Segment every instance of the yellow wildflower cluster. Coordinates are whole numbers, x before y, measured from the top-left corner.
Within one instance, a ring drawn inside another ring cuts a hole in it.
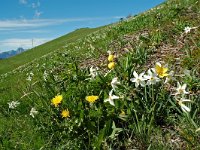
[[[63,99],[63,96],[62,95],[58,95],[56,96],[51,100],[53,106],[54,105],[56,107],[58,107],[59,103],[60,105]],[[70,117],[70,114],[68,109],[63,109],[65,110],[62,110],[61,114],[62,118],[66,118]]]
[[[115,65],[115,62],[110,62],[108,65],[109,70],[110,69],[114,69]]]
[[[63,110],[61,114],[62,116],[62,118],[66,118],[70,117],[70,115],[68,109],[67,110]]]
[[[169,69],[163,66],[159,63],[156,63],[156,64],[155,68],[156,72],[160,78],[162,78],[168,76],[168,74],[166,73],[168,70]]]
[[[55,96],[52,100],[52,104],[56,107],[60,104],[63,98],[62,95],[59,95]]]
[[[114,55],[113,54],[112,55],[110,51],[108,58],[109,63],[108,66],[109,69],[114,69],[115,65],[114,59]]]
[[[108,61],[111,62],[115,61],[114,60],[114,55],[112,54],[111,53],[108,57]]]
[[[90,96],[86,96],[85,100],[86,98],[86,102],[87,101],[91,103],[93,103],[100,98],[98,97],[100,96],[96,96],[92,95]]]

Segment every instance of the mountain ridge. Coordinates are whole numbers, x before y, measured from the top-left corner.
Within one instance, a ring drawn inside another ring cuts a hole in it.
[[[22,49],[24,48],[20,47],[15,50],[11,50],[3,52],[0,53],[0,59],[5,59],[19,54],[27,50],[28,49]]]

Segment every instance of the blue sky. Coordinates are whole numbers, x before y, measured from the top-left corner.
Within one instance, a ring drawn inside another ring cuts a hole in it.
[[[16,49],[19,47],[28,48],[32,48],[32,40],[33,42],[33,47],[63,35],[72,31],[79,28],[86,27],[96,27],[112,23],[117,22],[120,18],[128,16],[129,14],[134,15],[140,13],[153,7],[165,1],[166,0],[1,0],[0,11],[0,52],[7,51],[12,49]]]

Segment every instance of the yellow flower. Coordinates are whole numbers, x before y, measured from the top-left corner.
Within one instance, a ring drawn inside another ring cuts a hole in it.
[[[110,54],[108,57],[108,61],[111,62],[115,61],[114,60],[114,55]]]
[[[56,96],[52,99],[52,103],[55,107],[59,106],[57,105],[60,104],[63,98],[62,95],[58,95]]]
[[[122,109],[121,112],[119,115],[123,116],[126,115],[124,111]]]
[[[155,70],[159,77],[162,78],[166,76],[168,76],[168,74],[166,73],[168,70],[168,68],[163,67],[160,63],[156,63]]]
[[[70,117],[68,109],[67,110],[63,110],[61,114],[63,119],[64,118]]]
[[[96,96],[92,95],[90,96],[86,96],[86,98],[85,98],[88,102],[93,103],[98,99],[99,99],[99,96]]]
[[[127,116],[125,112],[122,110],[121,111],[120,115],[119,113],[119,118],[125,121],[127,120]]]
[[[109,70],[110,69],[114,69],[115,65],[115,62],[110,62],[108,65]]]

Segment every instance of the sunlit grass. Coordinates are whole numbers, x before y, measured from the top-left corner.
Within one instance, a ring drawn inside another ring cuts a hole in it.
[[[167,2],[156,9],[147,12],[129,19],[103,28],[75,42],[67,44],[62,48],[57,45],[47,45],[46,49],[52,46],[56,51],[36,60],[6,74],[1,75],[0,80],[0,130],[0,149],[199,149],[200,132],[200,110],[199,99],[200,95],[199,60],[198,58],[199,40],[198,36],[200,32],[198,26],[198,19],[191,19],[191,16],[199,16],[198,5],[200,3],[194,0],[186,1],[173,0]],[[63,37],[62,41],[66,41]]]

